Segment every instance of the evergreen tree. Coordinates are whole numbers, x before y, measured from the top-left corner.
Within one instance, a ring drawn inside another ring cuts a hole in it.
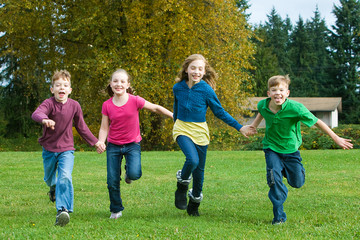
[[[317,7],[314,16],[308,24],[309,26],[309,35],[312,42],[312,50],[314,57],[314,61],[312,67],[312,76],[316,83],[317,83],[319,95],[321,97],[330,97],[334,95],[330,92],[328,86],[332,81],[331,69],[334,69],[329,49],[330,44],[329,41],[329,30],[327,27],[324,19],[321,19],[319,11]]]
[[[358,0],[340,0],[340,6],[334,6],[333,12],[337,18],[334,26],[332,26],[331,39],[332,57],[335,64],[335,70],[334,75],[335,79],[332,83],[331,87],[334,96],[342,96],[342,101],[343,111],[340,117],[341,122],[348,123],[360,123],[360,97],[359,93],[360,87],[359,73],[360,61],[360,4]]]
[[[290,34],[292,29],[292,25],[288,16],[284,21],[281,17],[276,11],[274,7],[271,11],[270,15],[267,15],[268,19],[264,26],[266,33],[266,46],[272,48],[275,56],[277,57],[280,68],[278,74],[291,74],[291,63],[289,58],[289,54]]]
[[[290,87],[292,96],[301,97],[312,97],[318,95],[317,90],[317,84],[312,77],[313,71],[314,56],[313,51],[313,43],[310,37],[307,25],[306,25],[301,17],[300,17],[291,35],[290,54],[291,63],[291,67],[293,75],[291,76],[292,82]]]

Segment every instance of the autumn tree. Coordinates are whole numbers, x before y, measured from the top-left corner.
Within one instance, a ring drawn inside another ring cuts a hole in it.
[[[239,110],[239,106],[245,105],[248,93],[252,86],[247,70],[251,67],[249,61],[253,53],[253,47],[249,39],[252,33],[247,26],[246,20],[242,12],[238,10],[234,2],[230,3],[218,0],[203,1],[165,0],[152,1],[148,0],[101,1],[97,0],[81,1],[62,0],[58,1],[33,1],[7,0],[1,8],[0,29],[4,34],[1,38],[1,48],[7,49],[0,56],[14,59],[17,68],[8,71],[10,85],[17,75],[24,83],[28,82],[28,93],[34,95],[35,104],[28,106],[28,112],[22,116],[29,117],[29,113],[49,94],[48,83],[54,69],[65,68],[72,74],[73,99],[80,101],[86,121],[96,135],[100,124],[102,102],[109,97],[100,93],[108,84],[111,73],[118,68],[125,68],[133,78],[132,84],[137,94],[149,101],[159,104],[171,110],[173,102],[172,88],[176,74],[179,70],[182,62],[189,54],[202,53],[218,72],[220,77],[217,86],[217,93],[225,108],[240,119],[245,110]],[[143,145],[145,149],[168,149],[173,147],[171,137],[172,121],[146,111],[141,111],[141,126],[144,140]],[[218,125],[222,128],[227,128],[210,116],[209,125]]]

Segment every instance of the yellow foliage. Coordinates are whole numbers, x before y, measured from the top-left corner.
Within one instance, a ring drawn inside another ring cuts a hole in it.
[[[82,1],[62,1],[62,5],[49,1],[28,1],[12,0],[2,8],[9,10],[12,15],[7,19],[3,17],[0,31],[6,32],[8,38],[17,43],[12,50],[14,55],[17,51],[22,56],[32,56],[32,60],[21,63],[21,70],[32,76],[33,62],[40,61],[42,56],[34,55],[40,49],[36,44],[43,39],[46,43],[46,58],[45,71],[49,77],[56,68],[67,68],[72,75],[73,92],[71,97],[80,102],[86,121],[96,135],[101,122],[101,105],[108,97],[99,93],[107,85],[112,72],[119,68],[125,68],[133,78],[132,84],[137,94],[149,101],[164,106],[172,111],[173,101],[172,89],[175,77],[186,57],[195,53],[203,54],[219,75],[216,92],[224,108],[241,122],[241,116],[247,111],[239,106],[246,106],[252,85],[248,71],[251,67],[249,62],[254,52],[254,48],[249,40],[253,34],[244,17],[232,1],[214,0],[201,1],[191,0],[146,0],[102,1],[98,0]],[[141,111],[141,128],[146,149],[172,149],[174,145],[171,138],[172,122],[152,113]],[[222,128],[226,126],[209,114],[208,120],[210,127]],[[26,14],[19,14],[14,10],[19,10],[31,12]],[[33,44],[20,44],[22,40]],[[39,16],[47,17],[43,21]]]

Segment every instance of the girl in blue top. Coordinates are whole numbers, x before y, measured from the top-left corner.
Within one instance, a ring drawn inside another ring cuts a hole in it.
[[[214,91],[217,77],[215,70],[211,67],[203,56],[199,54],[193,54],[185,60],[179,73],[176,79],[176,83],[173,88],[174,98],[174,118],[173,137],[185,155],[186,159],[182,169],[177,172],[177,189],[175,193],[175,206],[179,209],[183,210],[187,209],[187,213],[192,216],[199,216],[198,208],[203,197],[202,190],[207,148],[210,140],[209,131],[206,121],[206,116],[207,108],[210,107],[215,116],[242,133],[245,137],[256,132],[255,128],[251,126],[243,126],[228,113],[224,109],[221,104]],[[189,190],[188,194],[189,198],[189,202],[187,205],[187,190],[192,177],[193,179],[193,188]]]

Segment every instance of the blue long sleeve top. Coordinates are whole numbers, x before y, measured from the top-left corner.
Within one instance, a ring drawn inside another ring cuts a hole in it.
[[[208,83],[202,80],[191,88],[188,87],[185,80],[183,80],[175,84],[173,88],[174,98],[174,106],[173,117],[175,122],[177,118],[185,122],[206,122],[206,115],[207,109],[209,106],[215,116],[225,122],[225,123],[239,131],[242,126],[239,122],[232,117],[229,113],[225,111],[220,102],[215,92]]]

